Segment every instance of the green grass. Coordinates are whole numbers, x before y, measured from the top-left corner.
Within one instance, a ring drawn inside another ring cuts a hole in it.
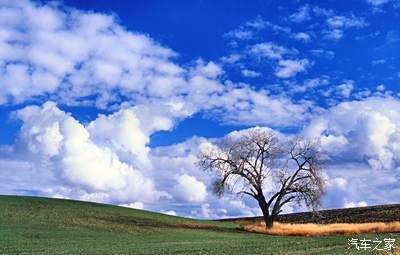
[[[55,199],[12,196],[0,196],[0,254],[131,254],[269,254],[364,254],[359,251],[348,252],[347,247],[347,236],[319,237],[315,238],[301,237],[280,237],[241,232],[233,223],[194,220],[155,213],[101,204]],[[378,237],[381,239],[389,237],[400,239],[400,234],[385,234]],[[374,238],[378,235],[363,235],[359,237]]]

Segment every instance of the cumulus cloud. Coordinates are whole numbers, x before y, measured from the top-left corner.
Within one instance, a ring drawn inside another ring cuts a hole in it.
[[[213,146],[214,139],[209,139],[194,137],[181,143],[168,146],[158,147],[152,150],[151,155],[155,169],[164,169],[158,173],[159,179],[163,180],[161,184],[163,187],[172,186],[171,194],[176,197],[181,204],[173,203],[166,206],[181,215],[198,218],[216,218],[239,216],[254,216],[259,214],[260,212],[254,201],[245,199],[242,201],[231,194],[227,194],[221,199],[209,192],[212,188],[212,184],[216,177],[214,173],[206,171],[200,171],[196,165],[197,160],[196,156],[202,151],[208,149]],[[238,135],[246,131],[237,131],[230,135]],[[193,187],[200,191],[200,194],[195,194]],[[203,192],[203,183],[206,188],[206,192]],[[176,173],[172,177],[171,173]],[[201,199],[203,195],[205,198]]]
[[[254,37],[254,32],[250,30],[246,30],[242,28],[239,29],[231,31],[224,35],[227,37],[230,37],[235,39],[244,40],[248,40]]]
[[[207,195],[207,192],[205,184],[203,182],[199,181],[194,177],[186,174],[182,174],[184,175],[177,176],[176,179],[177,183],[175,187],[174,188],[174,196],[179,200],[186,202],[200,202],[204,201]]]
[[[143,210],[144,208],[144,204],[141,202],[133,202],[135,203],[125,204],[120,204],[119,206],[130,208]]]
[[[133,106],[106,116],[102,116],[84,125],[51,103],[46,103],[42,107],[31,106],[17,112],[15,116],[23,120],[23,125],[15,148],[3,148],[2,155],[10,155],[8,159],[3,158],[1,162],[2,167],[8,165],[15,169],[11,179],[9,171],[0,173],[1,181],[8,179],[14,185],[2,187],[14,193],[23,186],[42,195],[115,203],[124,206],[173,213],[194,217],[217,218],[228,216],[251,216],[259,214],[259,210],[253,201],[234,199],[229,193],[226,198],[220,200],[206,193],[215,176],[198,170],[195,164],[196,156],[201,149],[210,146],[212,141],[202,138],[193,138],[179,144],[150,149],[146,147],[149,135],[157,130],[165,130],[172,126],[163,121],[157,126],[149,127]],[[320,138],[323,152],[329,155],[329,163],[326,167],[328,182],[328,193],[325,199],[325,207],[338,207],[354,205],[363,201],[369,204],[388,202],[392,202],[399,195],[398,178],[398,129],[400,118],[394,110],[400,108],[398,100],[388,98],[371,98],[367,100],[344,103],[330,109],[310,123],[304,131],[306,135]],[[27,149],[30,153],[23,153],[24,163],[16,157],[18,151]],[[121,133],[126,139],[108,136],[110,132]],[[229,134],[234,136],[247,131],[243,130]],[[133,132],[124,133],[124,125]],[[359,192],[363,193],[363,200],[358,200]],[[371,181],[370,175],[380,176]],[[285,211],[290,212],[294,208],[288,207]],[[151,162],[151,166],[146,168],[146,162]],[[28,160],[31,154],[36,160]],[[392,187],[388,192],[385,186]],[[147,158],[144,162],[140,158]],[[380,194],[375,191],[381,189]]]
[[[266,42],[262,43],[256,44],[250,47],[249,53],[254,56],[260,59],[265,58],[271,61],[277,65],[275,75],[279,78],[289,78],[295,76],[297,73],[305,71],[307,67],[312,63],[307,59],[289,59],[290,56],[297,55],[298,51],[295,49],[289,49],[271,42]]]
[[[262,90],[256,92],[247,86],[244,86],[240,88],[235,88],[228,91],[223,95],[218,97],[211,97],[210,103],[213,107],[210,112],[224,122],[233,124],[250,125],[267,125],[275,127],[278,126],[291,126],[303,123],[311,116],[311,108],[313,107],[313,103],[305,100],[300,103],[293,102],[291,98],[284,96],[278,96],[270,95],[268,91]],[[295,71],[286,70],[288,71],[282,71],[282,77],[291,76]]]
[[[219,97],[225,97],[234,89],[243,85],[220,81],[224,71],[218,63],[199,59],[190,63],[184,67],[175,63],[177,53],[153,40],[149,36],[130,31],[121,26],[112,15],[87,12],[55,5],[45,5],[24,0],[2,2],[0,8],[4,18],[0,22],[2,28],[0,39],[1,50],[0,57],[0,83],[3,88],[0,93],[0,104],[21,102],[34,99],[40,102],[48,98],[61,104],[82,106],[93,105],[99,108],[118,110],[123,105],[131,105],[145,104],[152,108],[159,104],[173,105],[182,119],[196,112],[212,109],[215,104],[208,103]],[[253,51],[269,58],[279,58],[287,54],[295,54],[291,51],[271,43],[255,45]],[[260,29],[261,19],[245,25],[253,29]],[[236,105],[227,105],[222,112],[228,112],[227,108],[236,108],[240,103],[231,101]],[[257,72],[244,71],[243,75],[255,77]],[[293,74],[297,71],[289,71],[288,67],[283,72],[283,76]],[[263,96],[263,92],[252,89],[251,94]],[[254,99],[252,98],[239,99],[239,101]],[[120,146],[113,142],[113,146]],[[298,72],[302,68],[297,67]],[[106,122],[104,117],[101,121]]]
[[[368,206],[368,203],[364,201],[359,201],[361,202],[346,202],[344,206],[346,208],[359,207],[363,207]]]
[[[328,183],[327,182],[328,187],[335,187],[341,190],[347,189],[348,183],[347,179],[346,179],[342,177],[336,177],[331,179],[330,179]]]
[[[386,60],[384,59],[376,59],[378,60],[373,60],[371,63],[372,67],[373,66],[384,64],[386,63]]]
[[[336,89],[340,96],[341,95],[343,97],[348,98],[351,94],[354,88],[354,81],[350,80],[349,80],[344,83],[337,86]]]
[[[252,78],[255,77],[261,76],[261,73],[251,70],[247,69],[243,69],[241,72],[243,76]]]
[[[96,13],[88,13],[73,9],[63,9],[48,5],[24,1],[3,1],[0,8],[3,17],[8,17],[0,20],[1,31],[0,44],[5,51],[0,54],[0,66],[2,90],[0,94],[0,102],[5,103],[9,101],[21,102],[32,97],[49,94],[56,95],[60,100],[71,103],[78,99],[88,96],[95,96],[97,104],[102,105],[116,99],[111,93],[113,89],[118,89],[123,96],[136,97],[144,95],[171,96],[175,89],[184,84],[181,75],[183,69],[172,63],[170,59],[177,54],[168,48],[161,46],[147,36],[127,31],[117,23],[114,16]]]
[[[250,47],[249,53],[254,56],[260,59],[266,58],[267,59],[276,65],[275,76],[279,78],[289,78],[294,76],[300,72],[304,72],[311,63],[308,59],[289,59],[289,57],[299,54],[296,49],[289,49],[271,42],[265,42],[263,43],[256,44]]]
[[[145,125],[145,119],[141,119],[135,107],[123,109],[109,116],[101,116],[86,125],[81,123],[68,114],[61,110],[53,102],[48,102],[40,106],[29,106],[17,111],[14,115],[23,122],[14,150],[14,157],[20,155],[31,155],[31,161],[36,165],[35,169],[43,167],[51,171],[46,178],[54,178],[54,184],[36,191],[43,194],[47,192],[57,196],[123,204],[138,202],[151,202],[166,194],[157,190],[151,171],[151,163],[148,158],[149,149],[147,145],[150,135],[154,132],[171,128],[170,120],[164,115],[153,114],[147,117],[154,126]]]
[[[320,49],[314,49],[309,51],[314,55],[319,57],[323,57],[327,59],[333,59],[335,57],[335,53],[332,51],[319,48]]]
[[[389,0],[367,0],[367,3],[373,6],[380,6],[385,4],[391,1]]]
[[[344,35],[345,31],[351,29],[359,29],[368,26],[368,23],[366,22],[364,17],[357,16],[352,13],[338,12],[334,10],[322,8],[318,6],[314,6],[307,4],[302,6],[295,12],[289,16],[289,20],[296,23],[300,23],[308,21],[312,21],[314,24],[311,26],[313,27],[312,31],[315,32],[321,33],[322,37],[325,39],[337,41],[341,39]],[[293,38],[307,42],[311,39],[308,34],[298,33],[292,35]],[[386,2],[386,0],[370,0],[379,4],[375,6],[375,7]],[[323,23],[327,24],[325,26],[321,26],[322,30],[318,31],[317,32],[316,27],[320,27],[319,23]]]
[[[400,132],[400,117],[398,113],[400,109],[400,103],[398,99],[387,97],[371,97],[364,100],[344,102],[327,110],[320,116],[314,119],[303,131],[304,136],[319,137],[324,156],[326,160],[325,168],[328,179],[327,195],[325,199],[325,205],[329,207],[350,207],[371,204],[391,203],[395,202],[400,193],[399,181],[400,177],[400,160],[399,156]]]
[[[234,64],[241,60],[243,57],[242,55],[238,54],[229,54],[231,55],[221,57],[220,59],[222,63],[227,64]]]
[[[298,9],[298,11],[294,13],[289,17],[291,21],[299,23],[306,21],[311,19],[311,17],[310,13],[311,9],[310,5],[306,4]]]
[[[267,29],[274,33],[282,33],[288,35],[292,33],[291,27],[287,26],[278,25],[264,19],[260,16],[257,16],[256,18],[248,20],[242,25],[235,29],[228,32],[224,36],[231,39],[230,45],[238,46],[238,41],[255,40],[260,37],[260,32]]]
[[[348,15],[338,15],[329,17],[326,19],[326,23],[328,27],[328,28],[322,31],[323,36],[325,39],[334,40],[336,41],[340,39],[344,36],[344,32],[349,29],[353,28],[355,29],[359,29],[368,26],[368,24],[365,20],[365,19],[361,17],[357,17],[352,14]]]
[[[381,92],[385,91],[386,88],[384,84],[381,84],[377,86],[376,89],[376,90]]]
[[[212,205],[209,216],[242,215],[250,215],[248,206],[243,205],[233,210],[227,201],[219,201],[215,196],[208,197],[207,186],[212,183],[213,175],[198,170],[195,164],[197,160],[196,156],[201,149],[211,145],[205,138],[194,138],[179,144],[151,149],[148,146],[149,137],[152,133],[170,128],[166,121],[156,121],[160,118],[167,118],[167,114],[162,112],[158,114],[153,112],[149,115],[143,112],[139,106],[125,108],[108,115],[100,115],[94,120],[86,124],[80,122],[67,113],[59,109],[55,103],[48,102],[40,106],[29,106],[15,112],[13,117],[22,120],[22,126],[16,144],[11,147],[0,147],[0,164],[3,169],[0,173],[0,181],[11,185],[2,185],[1,192],[8,194],[32,194],[44,196],[110,203],[132,208],[159,211],[163,213],[184,215],[194,217],[203,217],[204,213],[202,202],[206,202]]]
[[[338,157],[343,161],[367,162],[373,169],[391,169],[397,166],[399,162],[398,152],[399,148],[398,144],[400,135],[399,129],[400,123],[400,116],[396,111],[400,108],[400,104],[398,100],[391,98],[376,98],[372,97],[361,101],[353,101],[341,103],[333,108],[329,109],[326,113],[312,121],[305,131],[307,135],[321,138],[321,142],[324,148],[332,158]]]
[[[306,59],[295,60],[291,60],[287,59],[288,60],[280,60],[278,63],[278,68],[275,73],[276,76],[280,78],[289,78],[295,76],[297,73],[305,71],[307,66],[310,65],[310,61]]]
[[[361,28],[367,26],[367,24],[363,18],[357,17],[353,15],[349,15],[351,16],[337,16],[329,17],[326,21],[329,27],[334,28],[350,28],[354,27],[357,28]]]
[[[177,213],[176,212],[172,210],[167,210],[169,211],[161,211],[161,213],[166,214],[172,216],[177,216]]]
[[[343,30],[339,29],[333,29],[329,30],[324,30],[323,33],[323,38],[336,41],[341,39],[343,36],[344,35]]]
[[[265,43],[260,43],[255,45],[251,47],[250,52],[255,55],[261,57],[265,57],[271,59],[280,59],[285,55],[291,53],[291,50],[288,49],[284,47],[271,42],[263,42]]]
[[[337,208],[369,205],[389,203],[397,203],[397,198],[400,194],[399,178],[398,169],[393,169],[389,171],[383,171],[379,169],[373,169],[368,164],[360,162],[333,162],[324,168],[328,176],[328,183],[326,195],[324,199],[325,208]]]
[[[311,41],[311,36],[307,33],[303,32],[299,32],[295,34],[294,34],[293,38],[299,41],[301,41],[307,43]]]
[[[293,84],[290,89],[290,92],[293,93],[309,93],[313,91],[314,90],[319,89],[328,85],[330,81],[330,77],[328,76],[323,76],[319,78],[308,79],[303,82],[303,84]]]
[[[94,104],[98,107],[103,108],[126,101],[135,104],[143,102],[159,101],[172,102],[179,101],[191,102],[186,108],[196,109],[207,100],[208,94],[220,92],[224,86],[215,79],[224,72],[216,63],[199,60],[194,62],[190,68],[183,68],[172,61],[178,55],[170,49],[160,45],[148,36],[126,30],[110,15],[82,11],[24,1],[3,1],[0,8],[6,19],[0,19],[1,32],[0,41],[1,48],[0,61],[0,83],[3,88],[0,93],[0,104],[12,102],[22,102],[34,98],[48,98],[69,105],[81,105]],[[38,20],[47,20],[39,23]]]
[[[291,15],[289,16],[289,20],[293,22],[300,23],[307,21],[309,21],[315,18],[328,18],[334,15],[335,14],[334,10],[330,9],[323,8],[318,6],[313,6],[309,4],[302,5],[298,10]]]

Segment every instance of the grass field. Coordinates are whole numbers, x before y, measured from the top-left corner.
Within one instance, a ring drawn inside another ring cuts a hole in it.
[[[202,221],[170,216],[149,212],[107,205],[66,200],[11,196],[0,196],[0,254],[227,254],[231,255],[240,254],[366,254],[356,250],[347,250],[347,240],[350,236],[309,237],[282,237],[251,233],[240,231],[234,223],[228,222]],[[400,242],[400,233],[352,236],[354,238],[395,238]]]

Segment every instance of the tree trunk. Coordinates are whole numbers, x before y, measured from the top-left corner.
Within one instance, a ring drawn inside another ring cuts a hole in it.
[[[265,218],[265,222],[267,229],[272,229],[274,221],[273,217],[272,216],[268,216],[270,217]]]
[[[271,229],[273,226],[274,217],[271,216],[273,215],[270,215],[268,206],[263,195],[259,195],[258,200],[259,205],[262,211],[265,224],[266,224],[266,228]]]

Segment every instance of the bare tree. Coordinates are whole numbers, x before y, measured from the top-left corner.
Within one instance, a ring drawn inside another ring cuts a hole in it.
[[[253,129],[244,135],[236,136],[229,136],[223,139],[214,147],[200,154],[198,164],[202,169],[217,172],[218,176],[214,184],[214,192],[221,197],[227,189],[238,194],[248,195],[257,201],[262,212],[267,228],[272,228],[275,219],[282,211],[282,207],[291,202],[303,203],[314,210],[319,206],[324,190],[324,182],[321,172],[321,164],[318,143],[313,141],[298,137],[282,144],[274,133],[260,129]]]

